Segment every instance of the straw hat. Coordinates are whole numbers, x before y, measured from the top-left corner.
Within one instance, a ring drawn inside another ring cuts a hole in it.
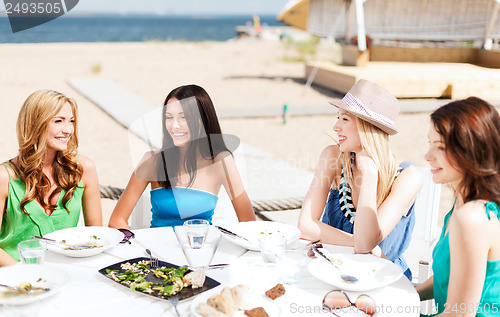
[[[398,131],[395,127],[395,121],[398,115],[400,107],[397,99],[384,88],[367,80],[362,79],[357,82],[341,100],[330,101],[330,104],[349,112],[361,119],[366,121],[374,125],[390,135],[398,134]]]

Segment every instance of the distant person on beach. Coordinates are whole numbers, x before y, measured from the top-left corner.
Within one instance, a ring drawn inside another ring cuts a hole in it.
[[[338,135],[338,144],[326,147],[321,154],[312,183],[303,203],[299,218],[298,226],[304,239],[339,245],[353,246],[356,253],[380,253],[380,249],[387,258],[400,266],[407,277],[411,280],[411,272],[402,255],[409,245],[415,221],[414,202],[423,182],[423,177],[420,171],[408,162],[398,162],[389,145],[389,135],[396,134],[395,121],[399,112],[399,101],[383,88],[371,82],[362,79],[355,84],[342,100],[330,102],[338,108],[338,119],[333,129]]]
[[[223,185],[230,198],[239,221],[251,221],[256,219],[252,206],[244,187],[233,157],[223,138],[218,119],[211,99],[204,89],[195,85],[187,85],[176,88],[166,96],[162,113],[162,148],[158,151],[147,152],[131,177],[110,218],[109,226],[115,228],[128,228],[127,222],[138,200],[148,185],[151,184],[151,194],[152,216],[151,227],[177,226],[190,219],[205,219],[211,222],[218,199],[218,193]]]
[[[20,110],[17,122],[17,134],[19,146],[19,155],[1,164],[0,171],[0,266],[15,264],[19,259],[17,243],[29,239],[31,235],[42,236],[60,229],[77,226],[82,208],[86,226],[102,226],[102,218],[99,185],[95,166],[92,160],[78,153],[77,116],[77,105],[75,101],[58,92],[50,90],[39,90],[30,95],[26,100]]]
[[[425,156],[431,167],[434,183],[449,184],[454,191],[455,201],[450,211],[445,217],[442,233],[433,251],[433,277],[417,287],[421,300],[435,299],[438,316],[500,316],[500,137],[500,117],[496,109],[484,100],[474,97],[455,101],[436,109],[431,115],[432,125],[428,133],[429,149]]]
[[[253,27],[255,31],[257,37],[259,37],[262,31],[262,27],[260,21],[260,17],[258,15],[254,15],[253,18]]]

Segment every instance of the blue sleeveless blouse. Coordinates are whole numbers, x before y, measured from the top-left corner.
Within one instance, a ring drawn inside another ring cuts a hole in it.
[[[190,188],[180,187],[174,188],[159,188],[151,190],[152,219],[151,224],[151,228],[157,227],[176,226],[183,225],[184,221],[191,219],[205,219],[211,223],[214,210],[217,204],[218,198],[215,194],[204,191]]]
[[[403,216],[391,232],[379,245],[387,258],[401,267],[405,275],[411,282],[412,278],[412,274],[403,256],[404,251],[408,248],[411,238],[415,223],[414,203],[412,205],[407,214]],[[327,201],[323,215],[322,222],[341,230],[352,234],[354,226],[344,214],[341,209],[339,199],[339,191],[337,190],[330,189],[329,195]],[[403,162],[399,165],[403,170],[412,164],[409,162]]]

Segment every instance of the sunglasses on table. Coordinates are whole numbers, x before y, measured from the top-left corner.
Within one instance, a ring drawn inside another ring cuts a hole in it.
[[[339,316],[337,313],[347,308],[354,307],[361,311],[370,316],[374,315],[376,311],[376,306],[374,300],[370,296],[363,294],[358,296],[355,302],[352,302],[351,300],[345,292],[341,290],[334,290],[327,293],[323,299],[322,305],[324,310],[331,312],[334,316]]]
[[[129,229],[125,229],[124,228],[120,229],[117,229],[124,234],[124,238],[123,239],[120,243],[127,243],[131,244],[130,239],[133,239],[135,236],[135,234],[131,231]]]

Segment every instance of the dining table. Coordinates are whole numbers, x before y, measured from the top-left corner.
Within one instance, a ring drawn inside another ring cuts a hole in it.
[[[77,316],[95,317],[106,316],[145,316],[149,317],[164,316],[177,316],[173,307],[169,301],[142,294],[113,281],[98,272],[103,268],[125,260],[140,257],[146,257],[145,248],[149,249],[155,257],[178,266],[189,265],[172,227],[162,227],[134,230],[135,236],[129,243],[119,244],[99,254],[89,257],[70,257],[47,250],[43,264],[68,272],[70,276],[69,282],[54,295],[26,305],[0,305],[0,316],[60,317]],[[263,264],[261,256],[258,251],[250,251],[222,237],[210,264],[228,263],[229,265],[221,269],[206,270],[206,275],[220,283],[220,285],[196,296],[180,301],[177,307],[181,316],[194,316],[192,306],[196,304],[197,297],[220,293],[222,288],[244,285],[261,293],[279,283],[279,278],[268,274],[273,269]],[[275,316],[335,316],[322,308],[323,296],[337,287],[323,281],[309,272],[307,261],[302,268],[300,277],[296,283],[285,285],[285,294],[273,301],[262,295],[276,309],[271,313]],[[353,302],[361,294],[369,295],[376,303],[376,311],[373,316],[419,316],[420,308],[419,297],[413,285],[402,273],[395,281],[385,286],[363,291],[345,291]],[[354,248],[324,244],[323,247],[331,254],[352,254]],[[307,253],[307,241],[300,239],[288,245],[287,249]],[[351,310],[341,312],[340,316],[361,316],[365,314]]]

